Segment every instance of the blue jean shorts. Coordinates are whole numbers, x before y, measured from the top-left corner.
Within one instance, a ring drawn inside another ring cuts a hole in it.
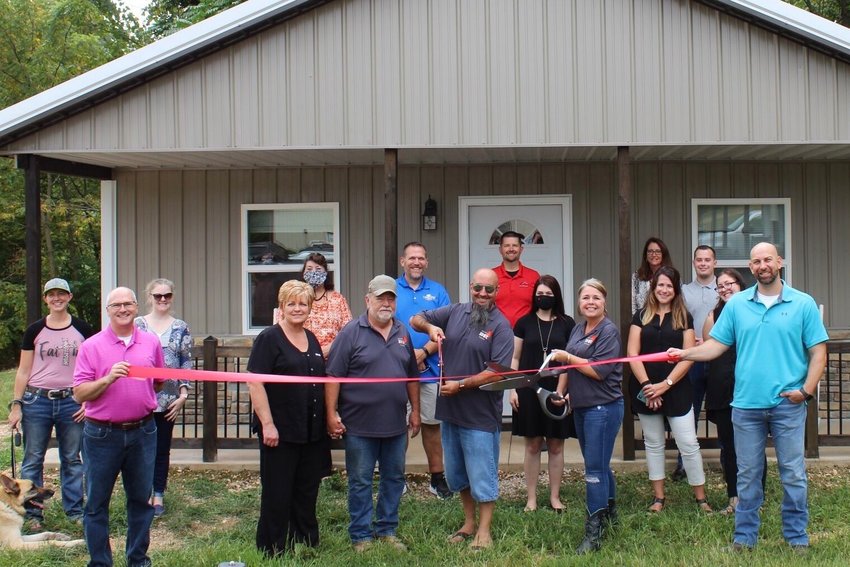
[[[472,498],[477,502],[492,502],[497,500],[499,495],[498,472],[498,463],[500,444],[500,431],[490,432],[467,428],[443,421],[441,428],[441,434],[444,453],[445,477],[451,490],[457,492],[470,488]]]

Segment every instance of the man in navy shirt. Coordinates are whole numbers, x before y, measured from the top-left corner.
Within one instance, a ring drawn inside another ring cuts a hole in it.
[[[348,480],[349,534],[356,553],[370,549],[375,538],[399,550],[407,550],[396,534],[399,521],[399,505],[405,483],[404,471],[408,429],[415,438],[420,429],[419,381],[395,382],[347,384],[327,383],[325,390],[326,415],[328,434],[333,438],[345,437]],[[397,290],[395,279],[385,275],[378,275],[369,283],[365,313],[345,326],[332,344],[326,367],[329,376],[372,378],[420,377],[407,327],[395,318]],[[373,475],[376,462],[379,468],[379,487],[373,522]],[[408,421],[407,403],[412,407]]]
[[[513,353],[514,337],[508,321],[494,304],[499,287],[497,274],[488,268],[476,271],[470,283],[471,302],[451,305],[423,312],[413,317],[410,323],[414,329],[428,334],[432,342],[443,341],[445,375],[456,377],[443,383],[437,403],[436,415],[442,422],[442,442],[445,452],[446,477],[450,488],[460,492],[465,518],[464,524],[448,540],[459,543],[473,537],[472,546],[477,549],[490,547],[492,543],[490,527],[498,494],[498,466],[503,392],[480,391],[479,386],[499,380],[500,376],[487,369],[487,362],[494,361],[509,367]],[[475,516],[477,503],[479,515],[477,528]]]

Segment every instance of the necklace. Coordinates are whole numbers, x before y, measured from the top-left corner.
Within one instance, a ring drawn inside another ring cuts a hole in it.
[[[545,344],[543,342],[542,330],[539,317],[536,317],[539,335],[542,347],[542,351],[545,359],[549,349],[549,344],[553,327],[554,327],[554,320],[549,321],[550,325]]]

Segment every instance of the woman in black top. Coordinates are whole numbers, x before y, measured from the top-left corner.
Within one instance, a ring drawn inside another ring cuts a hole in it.
[[[324,385],[320,383],[286,384],[252,382],[248,384],[260,440],[261,507],[256,536],[257,547],[268,555],[275,555],[291,548],[295,542],[315,547],[319,541],[316,502],[321,479],[330,472],[330,449],[325,424]],[[249,372],[256,373],[301,376],[325,376],[324,359],[318,339],[302,325],[309,314],[314,295],[311,287],[304,282],[289,280],[281,286],[278,296],[280,315],[279,323],[262,331],[254,342],[247,367]]]
[[[660,512],[665,505],[665,440],[664,419],[668,423],[679,450],[698,505],[704,512],[712,511],[705,498],[705,474],[693,417],[691,382],[687,375],[692,363],[683,360],[672,366],[667,362],[648,362],[632,361],[630,365],[633,373],[630,383],[633,410],[638,414],[644,434],[647,468],[655,497],[649,511]],[[662,266],[653,275],[645,307],[635,313],[630,328],[627,351],[629,356],[662,352],[670,348],[688,348],[695,345],[694,321],[683,304],[680,275],[674,267]]]
[[[732,345],[719,357],[709,362],[705,404],[707,419],[716,425],[719,442],[721,446],[721,460],[730,504],[720,513],[725,514],[733,514],[738,501],[737,492],[737,464],[731,406],[735,382],[736,347]],[[727,301],[735,294],[743,290],[745,286],[742,275],[736,269],[724,269],[717,278],[718,304],[708,315],[703,328],[703,336],[707,337],[721,313]],[[763,467],[766,473],[767,467]]]
[[[566,438],[576,436],[572,415],[562,420],[553,420],[543,413],[533,388],[522,388],[511,392],[510,399],[513,410],[512,434],[526,438],[524,465],[527,493],[526,511],[537,510],[537,483],[539,475],[542,445],[545,437],[547,447],[550,494],[549,506],[559,514],[564,508],[559,495],[560,480],[563,472],[563,445]],[[514,352],[511,367],[523,370],[538,369],[546,356],[555,349],[563,349],[576,322],[565,313],[561,288],[555,277],[543,274],[535,283],[533,301],[534,311],[516,321],[514,332]],[[557,390],[557,378],[542,379],[538,385],[550,391]],[[564,394],[563,387],[558,392]]]

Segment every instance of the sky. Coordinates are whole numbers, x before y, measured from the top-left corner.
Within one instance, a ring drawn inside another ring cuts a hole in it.
[[[143,14],[142,12],[144,8],[149,2],[149,0],[123,0],[124,4],[141,20],[143,19]]]

